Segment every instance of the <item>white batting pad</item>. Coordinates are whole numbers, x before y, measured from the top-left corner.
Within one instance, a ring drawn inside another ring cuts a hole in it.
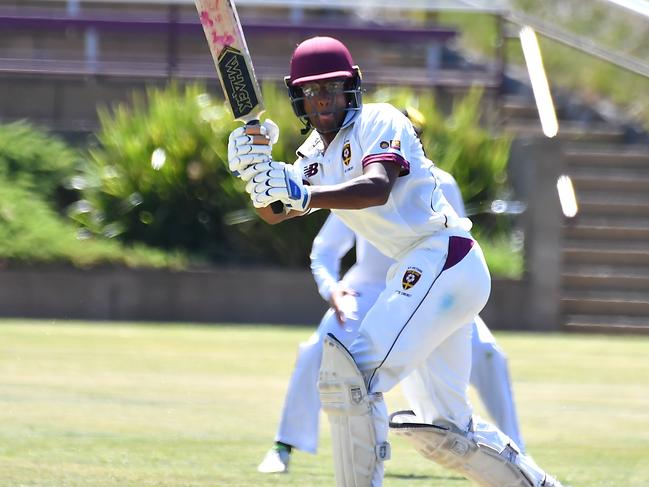
[[[364,380],[352,357],[346,349],[333,335],[330,334],[323,339],[323,352],[318,385],[323,410],[328,414],[331,431],[336,483],[337,487],[370,487],[378,461],[388,460],[390,454],[389,444],[385,441],[378,446],[371,413],[371,399],[368,395]]]
[[[450,422],[440,421],[433,425],[414,422],[418,419],[411,411],[401,411],[390,415],[390,429],[393,433],[406,437],[423,456],[460,473],[483,487],[524,487],[561,486],[557,481],[548,476],[527,456],[520,454],[516,447],[506,442],[507,437],[493,428],[485,428],[481,431],[462,431]],[[481,427],[487,423],[480,423]]]

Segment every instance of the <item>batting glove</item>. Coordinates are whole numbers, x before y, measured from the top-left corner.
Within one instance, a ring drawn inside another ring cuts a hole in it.
[[[230,171],[237,177],[244,169],[254,164],[269,161],[271,158],[272,145],[277,142],[279,135],[279,128],[271,119],[266,119],[262,125],[246,125],[238,128],[231,132],[228,143],[228,162]]]
[[[248,181],[246,186],[246,190],[250,195],[254,206],[258,208],[267,206],[275,201],[280,201],[289,209],[300,211],[308,210],[311,198],[310,190],[303,182],[300,175],[296,173],[293,166],[280,161],[273,161],[268,163],[266,168],[253,174]]]

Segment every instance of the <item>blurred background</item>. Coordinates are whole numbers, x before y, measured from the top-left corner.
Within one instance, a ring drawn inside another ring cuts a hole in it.
[[[248,201],[225,165],[227,137],[233,127],[192,0],[1,0],[0,13],[0,315],[7,317],[305,324],[317,323],[324,309],[308,269],[308,252],[325,214],[270,227],[253,218]],[[292,162],[301,135],[281,83],[294,45],[313,34],[332,35],[346,42],[364,75],[365,101],[390,101],[400,108],[415,107],[425,116],[423,139],[429,157],[457,178],[494,278],[493,293],[483,317],[493,329],[646,333],[649,327],[649,2],[643,0],[547,1],[453,1],[241,0],[236,2],[257,75],[262,81],[268,116],[279,124],[283,134],[274,150],[275,158]],[[542,96],[546,76],[551,97]],[[541,50],[541,64],[532,54]]]

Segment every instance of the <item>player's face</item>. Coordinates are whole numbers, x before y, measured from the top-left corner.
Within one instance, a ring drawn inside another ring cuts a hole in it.
[[[336,132],[344,121],[346,110],[345,79],[334,79],[332,80],[325,80],[307,83],[300,86],[304,97],[304,105],[305,111],[311,123],[316,130],[321,133],[329,133]]]

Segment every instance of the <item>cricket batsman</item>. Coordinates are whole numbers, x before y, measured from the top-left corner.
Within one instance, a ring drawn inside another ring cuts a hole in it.
[[[322,355],[322,340],[331,332],[346,346],[350,346],[357,333],[359,324],[384,288],[386,274],[394,261],[382,254],[364,239],[356,235],[334,215],[330,215],[314,240],[311,255],[311,269],[321,295],[331,306],[322,319],[317,329],[308,340],[300,344],[297,357],[285,398],[274,446],[267,453],[257,469],[263,473],[287,473],[293,447],[314,454],[317,450],[319,425],[320,403],[316,384]],[[496,343],[495,339],[481,318],[477,316],[472,324],[472,362],[470,382],[477,390],[485,407],[500,429],[511,438],[522,451],[524,447],[519,428],[506,357]],[[460,216],[464,216],[465,212],[460,190],[454,178],[435,166],[433,170],[446,198]],[[417,382],[422,378],[411,373],[401,384],[407,400],[415,409],[420,389]],[[342,279],[338,278],[342,259],[354,245],[356,249],[356,261]],[[418,134],[422,127],[411,118],[415,109],[409,108],[408,114]]]
[[[388,428],[409,439],[424,456],[458,472],[482,486],[555,487],[561,485],[518,449],[512,440],[490,424],[474,419],[467,395],[471,363],[471,322],[484,306],[490,293],[490,276],[479,245],[470,234],[471,221],[457,215],[443,195],[409,119],[390,104],[361,104],[361,74],[344,43],[329,37],[314,37],[299,44],[293,53],[286,82],[293,111],[312,132],[297,150],[298,160],[293,164],[270,160],[267,146],[256,145],[243,126],[229,136],[229,162],[231,170],[238,172],[260,217],[272,225],[322,208],[328,209],[385,255],[395,260],[386,278],[386,286],[361,323],[358,334],[348,348],[332,333],[324,339],[318,386],[323,410],[327,413],[331,430],[336,484],[340,487],[381,487],[383,480],[383,462],[389,458]],[[421,375],[419,405],[412,411],[389,416],[382,395],[412,373]],[[269,205],[280,200],[286,210],[276,215]],[[265,125],[268,139],[275,137]]]

